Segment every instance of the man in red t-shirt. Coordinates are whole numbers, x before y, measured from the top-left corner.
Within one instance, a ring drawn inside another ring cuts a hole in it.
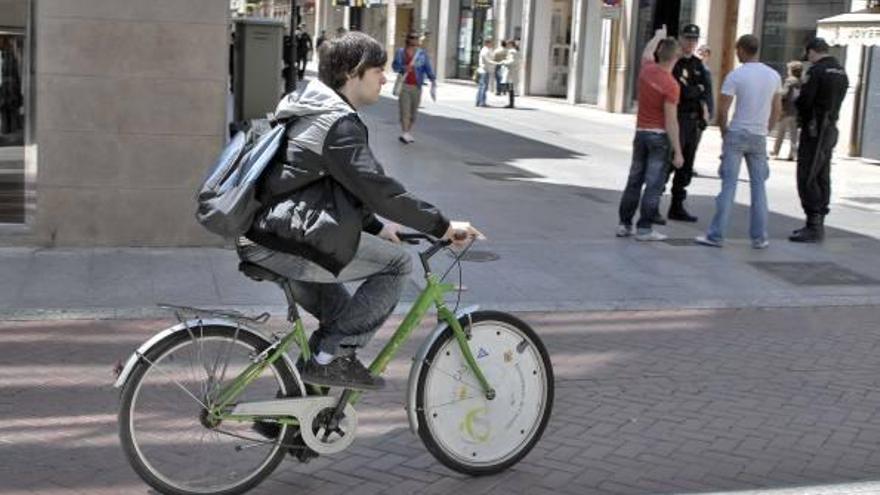
[[[672,69],[681,55],[681,49],[675,38],[667,38],[665,26],[655,32],[655,36],[649,41],[643,53],[642,64],[638,85],[638,103],[637,128],[633,144],[632,162],[626,187],[623,193],[619,209],[620,223],[615,234],[619,237],[626,237],[633,234],[632,220],[641,198],[640,214],[635,237],[639,241],[662,241],[668,237],[653,229],[653,220],[659,216],[658,209],[666,177],[666,170],[671,148],[673,152],[672,166],[680,168],[684,162],[679,139],[679,130],[677,116],[677,106],[679,99],[679,86],[671,74]],[[653,60],[656,52],[657,61]]]

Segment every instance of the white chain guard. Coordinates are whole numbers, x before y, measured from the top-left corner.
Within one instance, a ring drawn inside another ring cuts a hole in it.
[[[316,452],[323,455],[333,454],[341,452],[351,445],[355,438],[358,423],[356,409],[348,403],[344,409],[345,418],[340,421],[340,427],[346,435],[341,437],[334,433],[332,441],[323,441],[323,429],[316,433],[309,428],[303,428],[302,425],[312,425],[315,419],[321,411],[330,408],[335,408],[339,399],[335,397],[318,397],[286,398],[272,400],[238,403],[229,416],[292,416],[298,419],[301,425],[300,432],[304,442],[307,446]]]
[[[309,426],[313,424],[315,419],[322,410],[327,409],[324,407],[315,407],[310,409],[304,416],[300,417],[300,434],[305,444],[310,448],[316,452],[323,455],[335,454],[343,451],[351,445],[355,439],[358,421],[356,410],[351,404],[347,404],[343,411],[344,417],[339,423],[340,430],[341,428],[345,436],[340,436],[335,432],[328,441],[323,440],[324,430],[322,427],[316,434]],[[335,407],[335,403],[329,407]]]

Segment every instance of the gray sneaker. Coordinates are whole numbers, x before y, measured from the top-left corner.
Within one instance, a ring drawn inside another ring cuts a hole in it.
[[[667,240],[668,236],[657,231],[652,229],[652,230],[645,232],[640,232],[635,235],[635,239],[638,241],[660,241]]]
[[[719,248],[723,247],[723,243],[718,241],[713,240],[705,236],[699,236],[694,239],[695,243],[700,245]]]
[[[628,237],[633,235],[633,226],[631,225],[619,224],[616,230],[616,237]]]
[[[769,241],[765,239],[756,239],[752,240],[752,248],[758,250],[766,249],[769,245]]]
[[[381,377],[375,376],[359,361],[355,354],[335,357],[328,365],[321,365],[312,357],[300,370],[303,381],[310,384],[331,387],[337,387],[361,390],[378,390],[384,387],[384,381]]]

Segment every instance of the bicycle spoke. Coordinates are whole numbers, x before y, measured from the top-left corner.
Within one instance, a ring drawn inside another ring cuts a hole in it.
[[[155,363],[150,360],[145,355],[141,355],[142,358],[147,361],[150,365],[172,381],[179,388],[187,395],[189,396],[201,406],[206,409],[208,409],[208,407],[192,393],[175,379],[171,375],[165,371]]]
[[[239,333],[239,327],[236,327],[236,331],[233,337],[233,340],[228,343],[227,348],[226,358],[219,378],[216,383],[216,389],[220,388],[225,380],[225,378],[231,354],[231,350],[232,346],[237,340]]]

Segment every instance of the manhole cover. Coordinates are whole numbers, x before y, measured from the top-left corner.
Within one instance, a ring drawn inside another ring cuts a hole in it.
[[[577,195],[585,198],[591,201],[602,204],[612,204],[614,201],[605,198],[593,193],[589,192],[578,192]]]
[[[529,174],[514,172],[486,173],[475,172],[471,173],[488,180],[499,181],[505,181],[513,179],[519,179],[542,178],[542,176],[535,174]]]
[[[489,262],[499,260],[500,256],[494,252],[482,250],[468,250],[461,258],[462,261],[477,262]],[[451,253],[449,253],[449,256],[454,258],[455,256]]]
[[[868,285],[879,285],[880,281],[853,271],[831,262],[750,262],[752,266],[794,285],[805,286],[845,286]]]
[[[698,247],[693,238],[668,238],[660,242],[662,242],[670,246],[681,247]]]
[[[841,198],[843,199],[854,202],[866,204],[880,204],[880,197],[874,196],[868,196],[866,197],[853,197]]]
[[[494,167],[499,165],[497,163],[487,162],[465,161],[464,163],[469,166],[476,167]]]

